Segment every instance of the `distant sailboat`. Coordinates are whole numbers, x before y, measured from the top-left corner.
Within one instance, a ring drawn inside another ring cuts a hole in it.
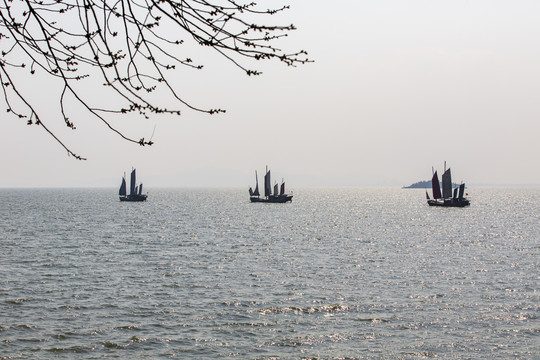
[[[445,171],[442,176],[442,195],[437,171],[434,171],[432,179],[432,189],[433,199],[430,199],[426,190],[427,203],[431,206],[454,207],[464,207],[470,205],[470,201],[464,197],[465,184],[463,183],[452,190],[451,173],[450,168],[446,169],[446,162],[445,165]]]
[[[285,183],[286,182],[282,181],[280,188],[276,182],[273,188],[273,193],[272,195],[271,176],[270,170],[266,169],[266,173],[264,179],[264,197],[260,196],[258,185],[258,179],[257,172],[255,172],[256,176],[256,186],[254,192],[251,187],[249,188],[250,200],[252,202],[260,202],[279,203],[283,203],[292,201],[293,195],[285,194]]]
[[[121,185],[119,191],[119,197],[120,201],[134,201],[138,202],[142,201],[146,201],[148,195],[142,194],[143,184],[136,186],[136,171],[134,168],[131,173],[130,186],[130,191],[128,195],[127,193],[125,175],[122,178]]]

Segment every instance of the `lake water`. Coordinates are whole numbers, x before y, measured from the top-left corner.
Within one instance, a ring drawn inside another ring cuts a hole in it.
[[[267,359],[540,359],[540,189],[468,189],[471,207],[458,209],[427,207],[423,190],[348,188],[338,189],[295,189],[293,203],[279,204],[250,203],[246,189],[151,189],[146,203],[119,203],[115,189],[0,189],[0,359],[73,359],[134,358]]]

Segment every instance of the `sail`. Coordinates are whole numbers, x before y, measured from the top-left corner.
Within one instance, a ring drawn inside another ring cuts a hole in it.
[[[433,198],[435,199],[439,199],[442,197],[441,194],[440,186],[437,172],[436,170],[432,178],[432,182]]]
[[[465,184],[461,184],[459,187],[459,199],[463,199],[464,194]]]
[[[122,196],[126,196],[126,182],[124,177],[122,177],[122,180],[121,185],[119,191],[119,195]]]
[[[458,187],[456,187],[455,189],[454,187],[453,194],[453,198],[456,199],[457,199],[458,195]]]
[[[136,184],[136,173],[134,168],[131,173],[130,190],[130,195],[132,195],[136,194],[136,188],[135,190]]]
[[[278,195],[279,193],[278,185],[277,182],[274,186],[274,195]]]
[[[143,184],[142,183],[139,185],[139,189],[138,194],[141,195],[142,193]]]
[[[271,181],[270,170],[268,170],[265,176],[265,195],[266,197],[271,195]]]
[[[280,195],[284,195],[285,193],[285,182],[282,182],[281,186]]]
[[[260,196],[258,184],[258,180],[257,171],[255,171],[256,175],[256,183],[255,192],[254,190],[252,196]]]
[[[134,190],[133,195],[134,195],[138,194],[138,186],[136,186]]]
[[[451,175],[450,168],[448,168],[444,173],[442,176],[442,186],[443,198],[451,198],[452,196],[452,190]]]
[[[251,187],[250,186],[249,191],[250,196],[254,196],[254,193]]]

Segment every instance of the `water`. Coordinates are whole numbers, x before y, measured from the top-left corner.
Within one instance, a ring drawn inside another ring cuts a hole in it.
[[[498,358],[539,359],[540,351],[540,189],[483,189],[470,189],[472,206],[460,210],[427,207],[422,190],[380,189],[298,189],[291,204],[250,204],[244,189],[199,190],[167,189],[151,190],[147,203],[120,203],[112,189],[0,190],[0,359],[196,358],[207,359],[489,359]]]

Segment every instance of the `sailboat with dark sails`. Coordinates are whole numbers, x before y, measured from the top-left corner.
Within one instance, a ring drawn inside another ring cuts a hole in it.
[[[271,177],[271,173],[267,166],[264,181],[265,185],[264,190],[264,197],[261,197],[259,190],[258,184],[258,180],[257,171],[255,171],[256,177],[256,185],[254,191],[251,187],[249,188],[250,200],[252,202],[280,203],[291,202],[293,195],[287,194],[285,192],[285,183],[282,179],[282,182],[280,188],[276,182],[273,188],[273,192],[272,194]]]
[[[463,182],[457,188],[452,189],[451,173],[450,168],[446,169],[446,161],[445,163],[445,171],[442,176],[442,194],[437,172],[438,171],[434,171],[432,179],[432,189],[433,199],[429,199],[429,195],[426,190],[426,194],[427,202],[429,206],[452,207],[464,207],[470,205],[470,201],[464,197],[465,185]]]
[[[122,178],[121,185],[119,191],[119,200],[122,201],[137,202],[146,201],[147,195],[142,193],[143,184],[136,185],[136,171],[134,168],[131,173],[130,186],[130,191],[128,195],[127,193],[125,175]]]

